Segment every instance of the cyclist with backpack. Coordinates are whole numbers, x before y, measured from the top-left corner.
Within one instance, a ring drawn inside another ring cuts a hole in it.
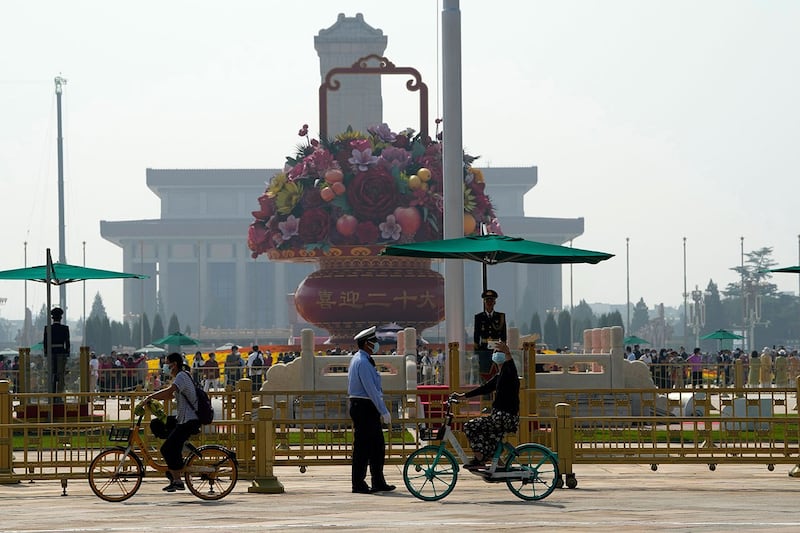
[[[184,463],[182,455],[183,446],[190,436],[199,432],[201,425],[197,411],[198,401],[195,384],[189,372],[189,367],[184,364],[181,354],[177,353],[170,353],[167,358],[167,362],[173,382],[168,386],[147,396],[144,401],[159,400],[169,400],[174,397],[177,403],[176,425],[171,430],[160,449],[169,469],[165,474],[171,483],[162,489],[167,492],[173,492],[186,489],[181,479]]]

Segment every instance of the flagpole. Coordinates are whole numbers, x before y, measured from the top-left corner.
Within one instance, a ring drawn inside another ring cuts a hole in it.
[[[59,225],[58,229],[59,241],[59,263],[66,264],[65,251],[65,228],[64,205],[64,185],[63,152],[62,115],[61,97],[63,90],[63,85],[66,85],[67,81],[59,75],[54,79],[57,104],[57,128],[58,182],[58,209]],[[64,323],[66,323],[67,306],[66,299],[66,286],[62,284],[59,288],[59,295],[60,305],[64,313]]]
[[[459,0],[444,0],[442,18],[443,120],[444,126],[443,145],[444,200],[446,206],[444,210],[444,239],[463,237],[463,150],[462,125],[461,34],[461,20]],[[464,269],[463,260],[445,259],[445,315],[447,326],[447,342],[458,342],[463,358],[466,338],[464,311]],[[449,384],[454,387],[459,386],[458,382]]]

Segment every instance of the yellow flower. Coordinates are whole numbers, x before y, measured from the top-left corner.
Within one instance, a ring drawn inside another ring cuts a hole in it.
[[[281,173],[275,175],[270,181],[267,187],[267,191],[266,192],[269,197],[275,197],[278,193],[284,186],[287,183],[288,179],[285,173],[281,172]]]
[[[287,182],[275,195],[276,208],[279,214],[289,214],[294,208],[301,197],[303,192],[303,186],[296,182]]]
[[[464,197],[464,211],[468,213],[472,213],[476,206],[476,201],[471,189],[465,185],[463,185]]]
[[[336,141],[349,141],[357,139],[367,139],[368,137],[360,131],[356,130],[352,130],[348,128],[348,130],[336,136]]]
[[[477,183],[484,183],[484,178],[483,174],[481,170],[473,167],[470,167],[468,171],[468,172],[472,174],[474,179]]]

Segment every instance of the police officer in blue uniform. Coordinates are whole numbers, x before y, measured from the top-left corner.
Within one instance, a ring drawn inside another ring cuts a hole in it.
[[[381,422],[391,427],[391,416],[384,402],[380,377],[372,356],[380,349],[374,325],[358,333],[354,338],[360,350],[352,357],[348,371],[349,414],[353,422],[354,435],[351,476],[352,482],[352,492],[366,494],[391,491],[397,487],[387,483],[383,473],[385,458],[385,443]],[[368,466],[371,478],[371,487],[365,482]]]

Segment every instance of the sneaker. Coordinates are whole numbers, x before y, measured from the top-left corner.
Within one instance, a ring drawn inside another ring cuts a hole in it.
[[[169,492],[173,492],[185,490],[185,486],[183,482],[178,480],[179,481],[174,481],[162,489],[164,491]]]

